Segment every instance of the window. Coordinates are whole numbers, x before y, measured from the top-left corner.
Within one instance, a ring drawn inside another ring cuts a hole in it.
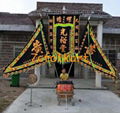
[[[115,38],[111,37],[113,38],[103,38],[103,47],[106,51],[106,49],[109,50],[116,50],[116,52],[120,52],[120,39],[119,38]]]
[[[115,66],[116,64],[117,54],[116,50],[104,50],[104,51],[106,55],[109,59],[111,63]]]

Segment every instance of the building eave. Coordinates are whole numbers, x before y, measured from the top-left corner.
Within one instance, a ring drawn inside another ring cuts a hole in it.
[[[92,12],[86,11],[74,11],[76,10],[72,11],[73,10],[69,11],[66,11],[66,13],[62,13],[64,12],[61,10],[52,11],[48,12],[49,11],[34,10],[36,11],[33,11],[28,14],[31,19],[34,20],[35,20],[42,17],[43,18],[48,18],[48,15],[52,14],[57,15],[55,14],[72,14],[77,15],[75,14],[80,15],[80,19],[82,20],[86,20],[89,16],[91,16],[91,20],[100,20],[105,21],[110,18],[113,17],[109,14],[104,12],[99,11],[101,12],[97,11],[90,11]]]
[[[35,26],[31,25],[18,25],[16,24],[12,25],[14,24],[11,25],[7,24],[9,25],[1,24],[0,25],[0,31],[20,31],[33,32],[35,28]]]
[[[106,34],[120,34],[120,28],[103,28],[103,33]]]

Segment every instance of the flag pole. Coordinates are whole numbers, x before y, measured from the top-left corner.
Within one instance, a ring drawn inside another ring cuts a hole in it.
[[[90,50],[90,46],[89,48],[90,44],[90,24],[88,24],[88,47]],[[93,68],[94,70],[94,67],[91,56],[91,53],[89,51],[90,61]],[[90,21],[91,17],[94,12],[92,11],[88,18],[88,23]]]

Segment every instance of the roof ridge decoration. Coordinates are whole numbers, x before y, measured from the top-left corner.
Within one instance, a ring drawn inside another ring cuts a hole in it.
[[[73,2],[75,3],[71,2],[37,2],[37,9],[39,9],[45,7],[52,7],[52,8],[56,7],[57,9],[60,8],[60,9],[64,6],[68,7],[70,10],[71,5],[73,7],[71,8],[79,9],[83,9],[84,8],[90,10],[88,9],[97,10],[103,10],[103,4],[99,3],[85,3]]]
[[[45,62],[45,60],[43,59],[41,60],[42,57],[46,55],[49,55],[50,54],[49,51],[47,44],[45,35],[43,31],[44,30],[43,25],[41,20],[40,23],[37,28],[34,32],[31,39],[30,40],[24,48],[16,58],[5,68],[3,76],[6,77],[8,77],[10,75],[20,73],[35,67],[35,66],[44,64]]]

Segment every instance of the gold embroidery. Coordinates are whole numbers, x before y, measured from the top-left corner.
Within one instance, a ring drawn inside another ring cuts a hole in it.
[[[62,37],[61,35],[60,42],[60,43],[65,44],[66,44],[67,40],[67,37]]]
[[[35,56],[32,58],[32,61],[34,61],[40,52],[41,55],[43,53],[42,49],[42,45],[37,39],[33,44],[33,49],[30,51],[34,52],[31,54]]]
[[[60,48],[62,52],[65,52],[66,46],[67,45],[62,44]]]
[[[89,55],[95,54],[93,53],[96,52],[95,49],[96,48],[95,43],[93,46],[92,43],[89,47],[85,47],[86,51],[84,55],[85,60]]]
[[[67,35],[66,30],[65,28],[62,28],[60,32],[61,37],[60,38],[60,44],[61,42],[60,48],[61,52],[65,52],[66,47],[67,49],[66,45],[67,41],[67,37],[68,33]]]
[[[57,22],[60,22],[61,24],[62,20],[62,17],[60,16],[56,18]]]
[[[62,27],[60,35],[67,36],[67,34],[66,32],[65,34],[66,30],[67,29],[63,28]]]
[[[72,20],[72,16],[69,16],[65,19],[69,22],[73,21]]]

